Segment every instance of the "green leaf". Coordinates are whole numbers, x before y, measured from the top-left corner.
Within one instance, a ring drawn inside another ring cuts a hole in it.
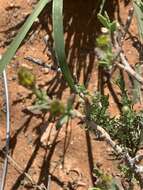
[[[58,129],[62,127],[62,126],[68,122],[69,118],[70,117],[66,114],[65,114],[62,116],[61,117],[56,124],[56,129]]]
[[[142,102],[143,98],[142,99],[141,85],[138,81],[134,79],[133,82],[133,90],[132,88],[133,96],[133,102],[134,104],[140,102]],[[140,64],[136,64],[135,69],[136,72],[140,74],[141,74],[141,65]]]
[[[97,46],[102,48],[103,46],[103,48],[108,46],[110,42],[109,36],[107,35],[101,35],[96,39],[97,45]]]
[[[108,29],[110,28],[108,21],[108,19],[104,16],[99,13],[97,16],[102,25]]]
[[[69,112],[73,109],[74,97],[72,96],[70,96],[67,101],[67,106],[66,110],[67,108],[67,113],[71,113]]]
[[[65,107],[63,103],[59,100],[57,99],[55,99],[51,101],[50,108],[50,112],[53,117],[60,116],[58,115],[63,115],[65,112]]]
[[[133,1],[133,4],[136,18],[137,18],[138,31],[139,31],[140,38],[143,38],[143,4],[142,0],[135,0],[137,1]]]
[[[64,77],[66,80],[71,89],[75,91],[75,86],[74,81],[73,79],[70,71],[66,61],[65,50],[64,39],[63,22],[63,12],[62,14],[63,8],[63,0],[53,0],[53,8],[52,12],[53,16],[53,30],[55,46],[55,50],[58,62]]]
[[[109,17],[106,11],[105,10],[104,16],[99,13],[97,16],[99,20],[102,24],[103,26],[107,28],[110,32],[110,33],[116,31],[117,26],[116,21],[114,21],[112,22]]]
[[[139,6],[142,12],[143,12],[143,2],[140,2]]]
[[[106,18],[108,23],[110,23],[110,19],[107,13],[107,11],[105,11],[104,14],[105,14],[105,18]]]
[[[6,65],[10,62],[12,58],[15,54],[18,48],[28,32],[34,22],[43,9],[51,0],[40,0],[32,13],[28,18],[27,20],[22,27],[18,33],[15,38],[12,42],[0,61],[0,72],[1,74],[4,69],[5,69]]]
[[[103,10],[106,0],[102,0],[101,4],[100,5],[100,9],[99,13],[101,13]]]
[[[84,85],[76,85],[76,92],[79,94],[88,95],[89,93],[85,87]]]
[[[112,32],[116,31],[117,27],[117,22],[115,21],[113,21],[110,26],[110,28],[111,32]]]

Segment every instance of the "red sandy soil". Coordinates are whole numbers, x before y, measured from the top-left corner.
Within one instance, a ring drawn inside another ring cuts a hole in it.
[[[95,179],[92,175],[92,170],[95,164],[101,165],[101,168],[115,176],[119,174],[118,166],[118,162],[110,155],[111,151],[110,147],[104,142],[95,140],[93,135],[88,133],[79,125],[77,120],[72,120],[67,127],[63,127],[56,139],[56,132],[54,128],[54,124],[48,124],[48,115],[42,116],[36,116],[22,112],[26,106],[31,105],[32,99],[30,92],[18,84],[17,79],[17,69],[22,65],[32,69],[36,75],[37,79],[37,83],[47,89],[49,95],[63,99],[63,102],[69,95],[69,91],[60,75],[57,76],[54,72],[48,71],[24,59],[24,57],[29,56],[35,57],[43,60],[48,63],[51,61],[48,55],[43,51],[45,47],[43,39],[46,34],[50,35],[52,30],[50,18],[50,8],[47,8],[44,15],[40,17],[39,23],[35,23],[32,30],[12,61],[7,70],[8,76],[10,99],[11,121],[11,156],[21,167],[26,172],[31,175],[34,180],[39,184],[43,183],[46,185],[48,181],[48,172],[52,174],[51,190],[63,189],[62,184],[72,184],[78,179],[79,185],[76,190],[86,190],[93,185]],[[65,4],[65,28],[66,47],[68,55],[68,60],[72,67],[76,69],[81,82],[89,78],[89,89],[94,90],[97,86],[97,71],[91,72],[96,66],[97,59],[94,54],[95,37],[97,33],[97,27],[93,12],[93,8],[96,6],[94,2],[90,0],[88,4],[83,5],[81,0],[75,2],[71,0]],[[25,21],[25,17],[30,13],[36,1],[28,0],[0,0],[0,53],[2,54],[6,50],[7,46],[17,32],[21,24]],[[25,177],[15,169],[12,163],[9,163],[5,190],[20,190],[33,189]],[[138,59],[138,55],[130,40],[127,40],[124,46],[129,60],[133,65]],[[52,146],[44,146],[41,141],[41,137],[47,126],[52,127],[51,139]],[[120,16],[123,23],[125,22],[130,5],[125,6],[123,1],[119,1]],[[113,115],[117,114],[118,110],[112,97],[110,97],[110,110]],[[135,35],[137,35],[136,21],[133,20],[130,31]],[[1,127],[0,135],[4,135],[4,121]],[[117,15],[116,8],[114,13],[111,9],[111,16]],[[64,153],[65,144],[68,145],[66,152]],[[52,143],[54,137],[56,144]],[[82,37],[83,43],[79,42]],[[64,156],[64,163],[61,162]],[[81,174],[80,179],[77,173]],[[36,32],[32,36],[32,31]],[[109,93],[108,89],[105,93]]]

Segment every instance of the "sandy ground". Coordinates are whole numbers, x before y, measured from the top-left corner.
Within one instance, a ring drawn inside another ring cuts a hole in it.
[[[32,115],[23,111],[26,106],[30,105],[33,99],[30,95],[30,92],[18,84],[17,79],[17,69],[22,65],[32,69],[37,78],[37,83],[45,88],[50,96],[59,98],[64,101],[69,95],[69,91],[61,75],[42,68],[24,59],[24,57],[29,56],[41,59],[48,63],[52,62],[49,54],[44,52],[45,44],[43,39],[45,35],[49,35],[50,39],[52,28],[51,24],[50,5],[41,16],[38,23],[35,23],[32,29],[9,66],[7,70],[9,83],[11,118],[11,156],[19,165],[22,169],[21,174],[10,161],[9,164],[5,190],[19,190],[34,189],[24,176],[24,172],[30,174],[35,182],[39,185],[43,183],[46,186],[48,182],[48,176],[50,173],[52,179],[51,186],[51,190],[63,189],[67,185],[69,189],[73,189],[74,184],[78,186],[74,189],[80,190],[86,190],[94,185],[95,179],[92,174],[93,168],[95,164],[99,164],[107,172],[116,176],[119,172],[117,168],[118,161],[114,159],[108,154],[112,152],[106,143],[95,140],[93,135],[81,128],[77,120],[72,120],[67,127],[63,127],[59,134],[55,131],[54,123],[48,124],[48,114],[40,116]],[[85,83],[89,82],[88,88],[92,90],[97,86],[98,80],[96,67],[97,59],[94,53],[95,38],[99,31],[94,12],[97,3],[91,0],[83,5],[81,0],[74,2],[71,0],[65,3],[65,12],[64,16],[67,57],[73,71],[77,73],[78,80]],[[7,0],[0,0],[0,54],[4,52],[22,24],[30,13],[36,1],[28,0],[15,0],[11,1]],[[132,42],[128,39],[125,44],[125,49],[130,62],[133,63],[138,60],[138,55],[136,51],[132,46]],[[126,20],[129,8],[129,6],[125,6],[124,3],[119,1],[120,9],[119,15],[124,23]],[[51,139],[48,143],[52,146],[48,146],[45,141],[46,146],[41,142],[41,138],[44,131],[49,129],[52,128]],[[110,100],[110,111],[116,115],[118,110],[111,95]],[[131,31],[136,35],[137,33],[135,21],[134,20],[131,26]],[[111,17],[117,14],[115,7],[110,6],[111,13]],[[4,144],[4,121],[1,128],[1,134]]]

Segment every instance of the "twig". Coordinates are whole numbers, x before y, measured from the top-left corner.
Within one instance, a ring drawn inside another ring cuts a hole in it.
[[[116,52],[117,52],[115,57],[113,61],[118,67],[126,71],[130,76],[135,78],[139,83],[143,84],[143,77],[139,74],[131,67],[126,58],[123,52],[122,47],[116,38],[117,38],[117,34],[115,34],[114,39]],[[118,56],[120,59],[121,63],[117,62]]]
[[[143,76],[142,78],[140,74],[139,74],[133,69],[132,68],[129,64],[126,58],[125,57],[125,56],[121,51],[120,56],[120,57],[122,64],[118,63],[116,63],[118,67],[121,67],[119,68],[126,70],[124,71],[128,72],[129,75],[133,77],[139,82],[142,84],[143,84]]]
[[[88,124],[90,128],[96,128],[96,129],[102,136],[107,143],[113,148],[115,152],[119,155],[126,161],[128,165],[135,175],[135,176],[139,181],[141,188],[143,188],[143,177],[141,173],[143,173],[143,166],[139,165],[136,164],[136,156],[135,158],[131,158],[128,153],[124,152],[124,150],[112,140],[110,136],[101,126],[97,126],[94,122],[90,121],[87,121],[87,125]],[[143,155],[139,155],[138,158],[143,159]]]
[[[47,68],[53,71],[57,72],[61,72],[61,70],[58,66],[57,68],[52,65],[50,65],[46,64],[43,60],[36,58],[35,58],[31,56],[28,56],[24,58],[24,59],[36,64],[45,68]]]
[[[103,127],[102,127],[98,125],[93,121],[91,121],[86,117],[85,117],[80,113],[77,112],[79,111],[76,111],[77,115],[77,117],[81,119],[82,120],[84,119],[84,122],[86,122],[90,130],[94,131],[97,136],[97,134],[99,135],[100,133],[100,137],[108,143],[114,150],[119,156],[125,160],[127,164],[133,172],[135,176],[138,180],[142,189],[143,189],[143,175],[142,177],[143,170],[143,166],[142,166],[136,163],[140,162],[139,161],[143,160],[143,155],[138,155],[134,157],[135,158],[130,157],[128,153],[124,151],[124,149],[122,148],[113,141],[110,136]],[[80,117],[81,115],[81,118]]]
[[[51,175],[49,175],[48,178],[48,183],[47,190],[50,190],[51,182]]]
[[[143,166],[140,166],[136,164],[135,163],[131,157],[130,157],[128,153],[125,155],[126,163],[127,161],[128,165],[135,175],[136,178],[139,182],[141,189],[142,190],[143,190],[143,176],[141,174],[143,171]],[[140,156],[142,156],[141,154]]]
[[[7,155],[7,157],[10,163],[12,163],[13,167],[21,174],[25,175],[25,176],[29,181],[33,187],[35,187],[39,190],[50,190],[46,188],[43,184],[39,185],[35,182],[35,181],[28,173],[24,172],[23,168],[9,155]]]
[[[122,148],[113,141],[110,136],[103,128],[103,127],[100,126],[95,124],[95,122],[87,120],[86,119],[87,124],[92,131],[93,129],[97,131],[101,138],[105,140],[116,152],[116,153],[120,155],[120,154],[124,153],[123,152]]]
[[[113,63],[115,63],[116,61],[116,65],[120,68],[124,70],[131,76],[135,78],[139,83],[143,84],[143,77],[139,74],[131,67],[126,58],[123,52],[122,48],[123,44],[123,40],[124,40],[126,35],[128,32],[133,16],[134,11],[132,7],[129,11],[127,20],[125,25],[124,26],[124,33],[123,33],[120,31],[116,32],[114,35],[114,40],[116,52],[117,52],[115,58],[113,59]],[[120,59],[121,63],[117,62],[119,57],[120,57]]]
[[[134,10],[132,6],[129,10],[127,20],[124,26],[123,27],[124,31],[123,36],[122,34],[120,41],[121,39],[121,43],[122,45],[124,38],[125,40],[126,34],[127,34],[131,24],[134,13]]]
[[[134,158],[134,162],[137,163],[141,162],[143,159],[143,155],[136,155]]]
[[[129,30],[129,28],[131,24],[134,13],[134,9],[131,7],[129,10],[127,19],[125,24],[121,24],[122,29],[121,27],[118,31],[115,32],[114,41],[116,42],[117,40],[120,45],[120,47],[122,47],[124,42],[124,40]],[[122,49],[120,48],[119,50],[118,48],[118,52],[116,57],[118,57],[119,54]]]

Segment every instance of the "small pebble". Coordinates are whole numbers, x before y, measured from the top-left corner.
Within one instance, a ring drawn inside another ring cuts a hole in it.
[[[47,45],[48,44],[49,36],[50,35],[45,35],[43,39],[45,44]]]
[[[17,80],[17,76],[16,75],[12,76],[12,79],[10,80],[14,81]]]
[[[49,72],[49,68],[41,68],[41,70],[44,74],[48,74]]]

